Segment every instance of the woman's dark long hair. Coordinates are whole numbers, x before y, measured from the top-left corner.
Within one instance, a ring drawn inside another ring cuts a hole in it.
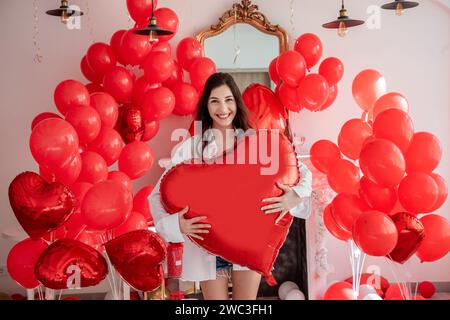
[[[213,121],[208,110],[208,103],[212,90],[223,85],[225,85],[229,87],[234,97],[236,104],[236,113],[232,123],[235,129],[241,129],[245,131],[251,127],[248,122],[248,110],[243,101],[241,93],[236,83],[231,75],[227,73],[215,73],[208,78],[198,104],[196,120],[202,122],[202,137],[204,132],[212,127]]]

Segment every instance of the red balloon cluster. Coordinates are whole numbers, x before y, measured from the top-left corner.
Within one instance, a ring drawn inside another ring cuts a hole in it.
[[[322,43],[317,35],[310,33],[306,33],[298,37],[293,50],[289,50],[283,53],[272,61],[269,67],[269,74],[271,79],[277,86],[276,92],[279,99],[284,107],[292,111],[297,112],[305,108],[311,111],[316,111],[325,110],[333,104],[337,96],[338,91],[337,84],[342,78],[344,73],[344,67],[341,61],[335,57],[330,57],[323,60],[320,65],[317,73],[309,73],[310,69],[316,65],[321,59],[323,51]]]
[[[160,27],[173,31],[174,35],[158,37],[158,43],[150,42],[148,37],[135,34],[135,29],[147,26],[154,7],[158,5],[157,0],[127,0],[127,6],[130,16],[137,22],[133,29],[115,31],[108,43],[98,42],[90,46],[81,59],[80,68],[88,83],[84,84],[75,80],[64,80],[56,86],[53,97],[57,112],[44,112],[34,118],[29,143],[31,153],[38,165],[39,173],[27,172],[20,174],[11,182],[9,190],[10,204],[19,222],[31,238],[10,252],[9,266],[12,277],[24,287],[31,288],[41,283],[50,287],[65,287],[63,281],[68,274],[62,268],[68,258],[81,263],[82,280],[81,286],[93,285],[104,276],[103,262],[87,251],[86,246],[99,254],[104,251],[104,241],[138,230],[146,230],[153,222],[147,198],[153,187],[147,186],[137,191],[133,199],[133,180],[143,177],[154,166],[153,150],[146,142],[157,135],[161,121],[173,114],[185,116],[195,114],[199,97],[207,79],[217,70],[214,62],[204,56],[203,47],[196,39],[189,37],[179,42],[174,60],[169,42],[177,32],[179,22],[176,13],[168,8],[159,8],[154,12]],[[43,246],[53,242],[51,249],[44,256]],[[26,250],[32,250],[33,254],[25,258]],[[153,284],[160,284],[160,278],[155,278]],[[184,76],[184,72],[189,73],[190,82]],[[34,273],[38,257],[41,262]],[[140,77],[136,77],[137,69],[141,69]],[[75,254],[63,255],[64,250]]]
[[[366,112],[361,119],[351,119],[342,126],[336,144],[328,140],[317,141],[310,149],[312,164],[320,171],[326,174],[331,188],[338,193],[324,211],[324,224],[333,236],[344,241],[353,239],[363,252],[375,256],[385,256],[399,263],[405,263],[415,252],[421,261],[435,261],[445,256],[450,251],[450,222],[438,214],[429,214],[439,209],[447,199],[448,194],[447,185],[444,179],[434,171],[439,165],[442,155],[442,149],[438,138],[430,132],[415,132],[413,122],[408,113],[408,101],[399,93],[386,93],[386,83],[384,78],[378,71],[369,69],[361,72],[355,77],[353,84],[353,95],[357,103]]]

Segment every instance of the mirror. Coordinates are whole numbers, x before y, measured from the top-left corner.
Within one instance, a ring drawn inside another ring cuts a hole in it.
[[[227,72],[233,75],[241,91],[244,91],[247,86],[255,82],[263,84],[274,89],[274,85],[270,80],[268,72],[268,66],[272,60],[287,49],[287,34],[285,30],[277,25],[272,25],[265,15],[260,12],[257,5],[252,4],[250,0],[242,0],[241,3],[235,3],[231,9],[223,14],[218,23],[204,30],[197,35],[197,39],[202,43],[205,49],[205,55],[215,61],[218,71]]]
[[[259,83],[275,89],[275,84],[269,79],[268,68],[272,60],[287,50],[288,38],[286,31],[278,25],[272,25],[266,16],[260,12],[257,5],[252,4],[250,0],[242,0],[239,4],[235,3],[232,8],[223,14],[218,23],[204,30],[197,35],[197,39],[203,44],[206,56],[214,60],[219,71],[227,72],[232,74],[242,93],[251,83]],[[306,233],[305,220],[296,218],[293,222],[286,240],[280,251],[274,266],[273,273],[279,284],[288,281],[295,281],[302,292],[308,297],[308,276],[306,242]],[[278,286],[270,287],[262,280],[258,293],[258,297],[278,297]]]

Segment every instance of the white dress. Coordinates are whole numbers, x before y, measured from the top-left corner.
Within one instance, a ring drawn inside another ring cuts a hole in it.
[[[185,235],[181,233],[179,223],[179,218],[178,214],[170,214],[166,212],[161,202],[160,183],[163,176],[174,166],[182,162],[193,159],[194,157],[199,158],[201,147],[201,135],[196,135],[185,140],[172,155],[170,163],[150,194],[148,198],[150,209],[154,222],[156,231],[167,242],[177,243],[184,242],[181,280],[186,281],[197,281],[212,280],[216,279],[216,256],[211,254],[193,242]],[[295,192],[305,200],[302,203],[289,211],[292,216],[305,219],[309,218],[310,212],[310,197],[312,190],[312,173],[298,158],[298,167],[301,179],[297,185],[292,187]],[[207,144],[203,151],[203,158],[208,159],[217,156],[217,147],[212,134],[206,134],[206,138]],[[233,270],[249,270],[248,268],[237,264],[233,264]],[[239,130],[236,131],[239,139]]]

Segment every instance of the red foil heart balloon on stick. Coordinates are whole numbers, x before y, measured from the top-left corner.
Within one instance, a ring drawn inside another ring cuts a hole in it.
[[[32,239],[37,239],[43,236],[49,232],[55,230],[67,221],[75,210],[76,202],[75,196],[69,188],[58,182],[49,183],[39,175],[33,172],[25,172],[18,175],[11,183],[9,187],[9,198],[11,206],[19,222]]]
[[[203,235],[204,240],[190,239],[213,255],[220,256],[231,262],[245,266],[264,275],[268,284],[275,286],[276,282],[272,275],[272,268],[280,248],[284,242],[292,222],[292,217],[289,213],[275,225],[277,214],[266,215],[260,208],[264,205],[261,199],[279,196],[284,192],[277,187],[276,182],[291,186],[296,184],[299,178],[296,154],[289,140],[277,130],[259,130],[254,134],[247,135],[238,141],[235,149],[216,159],[216,163],[208,162],[199,163],[194,160],[180,164],[173,168],[163,177],[160,187],[163,202],[168,212],[175,213],[189,205],[189,212],[185,214],[187,219],[203,215],[207,216],[205,223],[211,224],[210,232]],[[263,159],[262,154],[270,155],[270,159]]]
[[[417,250],[425,235],[424,227],[418,218],[408,213],[404,212],[400,212],[392,216],[391,217],[395,224],[397,228],[398,232],[398,241],[396,246],[394,249],[387,257],[394,261],[402,264],[408,260]]]
[[[160,236],[155,233],[148,230],[138,230],[126,233],[106,243],[105,248],[109,258],[112,264],[124,280],[134,289],[146,292],[153,291],[161,285],[164,278],[161,264],[166,256],[166,247]]]
[[[95,249],[79,241],[70,239],[62,239],[55,242],[42,253],[35,267],[35,273],[36,277],[45,287],[53,289],[66,289],[72,286],[87,287],[96,285],[102,281],[106,276],[108,272],[107,262],[103,256]]]
[[[141,141],[145,130],[145,126],[139,109],[128,106],[124,106],[119,109],[119,115],[117,123],[115,128],[120,134],[125,142],[126,143],[137,141]]]

